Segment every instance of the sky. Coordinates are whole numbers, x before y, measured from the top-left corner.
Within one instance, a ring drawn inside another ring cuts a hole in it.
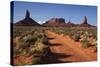
[[[41,24],[48,20],[52,18],[64,18],[66,22],[66,24],[69,20],[73,23],[79,24],[83,22],[84,18],[84,16],[87,16],[88,20],[88,24],[89,23],[93,25],[97,25],[97,7],[95,6],[77,5],[65,4],[59,4],[45,3],[31,2],[15,1],[14,4],[13,8],[14,6],[13,14],[14,12],[13,16],[14,22],[15,23],[23,19],[24,19],[26,12],[26,10],[29,10],[32,20],[33,19],[39,23]]]

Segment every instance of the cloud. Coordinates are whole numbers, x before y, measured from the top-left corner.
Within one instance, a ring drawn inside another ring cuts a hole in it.
[[[38,21],[39,24],[41,24],[45,23],[45,21]]]

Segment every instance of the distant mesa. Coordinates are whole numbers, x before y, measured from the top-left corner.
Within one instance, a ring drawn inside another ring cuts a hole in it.
[[[26,15],[24,19],[19,21],[14,24],[17,26],[40,26],[40,24],[39,24],[34,20],[30,17],[30,13],[27,9],[26,14]]]
[[[65,20],[64,18],[51,18],[51,19],[47,21],[42,25],[45,26],[58,26],[56,27],[61,26],[65,26],[66,25]]]

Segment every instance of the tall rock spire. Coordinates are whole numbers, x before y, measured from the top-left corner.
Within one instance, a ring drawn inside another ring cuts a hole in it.
[[[84,16],[84,20],[82,24],[78,25],[81,27],[94,27],[92,25],[88,23],[87,18],[88,17]]]
[[[15,25],[20,26],[40,26],[40,24],[38,24],[35,20],[30,17],[30,13],[27,9],[26,12],[25,18],[15,23]]]
[[[87,17],[85,15],[84,18],[83,24],[88,24],[87,19]]]
[[[26,11],[26,15],[25,18],[30,18],[30,13],[27,9]]]

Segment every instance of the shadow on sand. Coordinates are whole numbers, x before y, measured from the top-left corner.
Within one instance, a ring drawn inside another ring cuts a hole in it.
[[[39,64],[48,64],[61,63],[70,63],[72,62],[65,60],[67,61],[60,61],[59,59],[63,58],[67,58],[73,55],[66,55],[63,53],[55,53],[49,52],[51,53],[47,54],[47,56],[42,57],[42,60],[41,58],[42,61],[41,60]]]

